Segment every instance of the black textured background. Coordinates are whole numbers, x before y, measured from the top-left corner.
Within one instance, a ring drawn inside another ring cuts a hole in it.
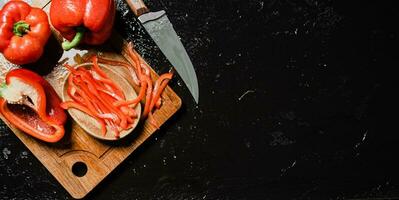
[[[399,138],[396,129],[392,129],[397,118],[388,115],[396,113],[393,109],[393,69],[398,67],[397,47],[393,44],[398,40],[397,25],[398,13],[393,1],[369,1],[264,0],[185,0],[151,0],[147,6],[153,10],[165,9],[187,49],[197,72],[200,88],[200,104],[196,107],[180,79],[174,80],[171,85],[182,98],[184,104],[182,109],[159,131],[134,153],[89,195],[88,199],[305,199],[340,199],[387,198],[399,197],[399,169],[396,163]],[[69,195],[2,122],[0,128],[0,199],[72,199]],[[135,41],[137,47],[147,60],[161,72],[168,69],[168,64],[121,0],[117,0],[118,4],[117,28],[128,38]]]

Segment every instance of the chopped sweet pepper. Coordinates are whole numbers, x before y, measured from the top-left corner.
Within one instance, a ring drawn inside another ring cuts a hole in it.
[[[3,53],[4,57],[12,63],[21,65],[35,62],[40,58],[43,53],[43,49],[51,33],[47,15],[44,11],[38,8],[32,7],[28,4],[22,1],[10,1],[4,5],[0,12],[0,52]]]
[[[55,29],[58,30],[63,37],[68,40],[63,43],[62,46],[64,50],[68,50],[76,46],[81,42],[92,45],[98,45],[103,43],[108,39],[111,34],[115,15],[115,9],[114,0],[52,0],[50,8],[50,20]]]
[[[51,85],[43,78],[39,75],[27,69],[16,69],[7,73],[5,83],[0,88],[0,111],[9,122],[26,133],[41,140],[48,142],[58,142],[64,135],[64,124],[67,118],[67,117],[64,111],[60,106],[61,100]]]

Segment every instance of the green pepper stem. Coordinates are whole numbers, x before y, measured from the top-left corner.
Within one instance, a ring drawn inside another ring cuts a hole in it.
[[[23,21],[19,21],[15,23],[13,27],[13,33],[18,36],[21,37],[25,34],[30,30],[30,25]]]
[[[4,82],[0,84],[0,98],[4,97],[3,96],[3,91],[7,89],[7,84]]]
[[[71,49],[72,48],[76,47],[80,43],[84,36],[85,30],[84,28],[80,27],[79,26],[76,30],[76,33],[74,37],[71,42],[67,41],[64,41],[62,44],[62,48],[67,51]]]

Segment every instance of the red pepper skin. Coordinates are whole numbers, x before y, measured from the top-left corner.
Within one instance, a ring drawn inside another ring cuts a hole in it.
[[[65,112],[60,105],[61,101],[54,89],[46,80],[39,75],[31,71],[24,69],[17,69],[9,72],[6,76],[6,85],[10,85],[11,82],[17,79],[32,87],[38,97],[35,103],[35,110],[36,115],[34,116],[21,112],[14,112],[10,110],[7,102],[4,98],[0,98],[0,111],[9,122],[26,133],[41,140],[48,142],[57,142],[64,136],[64,129],[63,124],[66,122],[67,116]],[[40,130],[40,128],[36,127],[38,123],[53,128],[44,128],[44,130]]]
[[[22,117],[18,114],[16,114],[9,109],[7,103],[4,99],[0,99],[0,111],[4,116],[7,120],[19,129],[28,134],[40,140],[51,143],[58,142],[64,135],[65,131],[63,126],[61,125],[50,123],[46,123],[54,129],[54,131],[50,133],[48,132],[43,132],[43,130],[39,130],[35,125],[34,126],[35,122],[34,120],[38,121],[41,119],[36,119],[27,121],[27,120]]]
[[[115,15],[115,9],[114,0],[52,0],[50,8],[50,20],[53,27],[59,31],[63,37],[70,41],[76,36],[77,30],[78,27],[86,29],[84,35],[82,42],[92,45],[98,45],[104,43],[108,39],[111,34]]]
[[[47,15],[42,9],[32,7],[28,4],[22,1],[10,1],[4,5],[0,12],[0,52],[4,54],[4,57],[12,63],[21,65],[35,62],[40,58],[43,53],[43,49],[51,33]]]
[[[41,76],[29,70],[25,69],[16,69],[7,73],[6,80],[6,84],[10,84],[11,78],[18,78],[23,81],[33,86],[36,90],[40,91],[41,96],[40,97],[40,102],[38,106],[39,110],[37,110],[40,116],[47,117],[49,121],[52,121],[57,124],[61,125],[65,123],[67,119],[67,116],[64,110],[60,106],[61,102],[62,102],[58,95],[52,86]]]

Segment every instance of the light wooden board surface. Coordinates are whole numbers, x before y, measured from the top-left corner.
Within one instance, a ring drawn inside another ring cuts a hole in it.
[[[120,164],[124,160],[138,147],[157,130],[148,120],[140,122],[139,126],[127,137],[119,142],[113,143],[105,142],[95,139],[87,134],[77,123],[70,119],[66,126],[66,134],[60,143],[53,144],[48,144],[37,140],[25,134],[14,127],[0,114],[0,118],[8,125],[15,134],[72,196],[77,199],[82,198],[86,195]],[[72,51],[68,53],[64,52],[60,58],[58,63],[53,63],[50,61],[44,61],[40,64],[54,65],[51,73],[45,77],[56,90],[59,95],[61,94],[63,78],[66,74],[66,70],[62,70],[61,63],[67,62],[70,64],[80,63],[82,57],[92,54],[101,54],[101,56],[128,62],[127,55],[127,46],[126,42],[122,40],[118,34],[114,33],[111,39],[101,52],[93,50]],[[177,111],[181,105],[181,99],[174,93],[170,87],[167,87],[163,95],[163,104],[161,108],[154,113],[154,119],[156,123],[161,125]],[[79,162],[84,163],[87,167],[87,173],[81,177],[76,176],[72,171],[72,166]],[[0,80],[8,70],[17,66],[11,65],[0,55]],[[115,71],[119,73],[125,78],[129,79],[128,72],[125,68],[114,67]],[[35,1],[37,6],[46,5],[46,1]],[[152,70],[152,78],[155,79],[158,75]],[[139,87],[134,89],[138,91]]]

